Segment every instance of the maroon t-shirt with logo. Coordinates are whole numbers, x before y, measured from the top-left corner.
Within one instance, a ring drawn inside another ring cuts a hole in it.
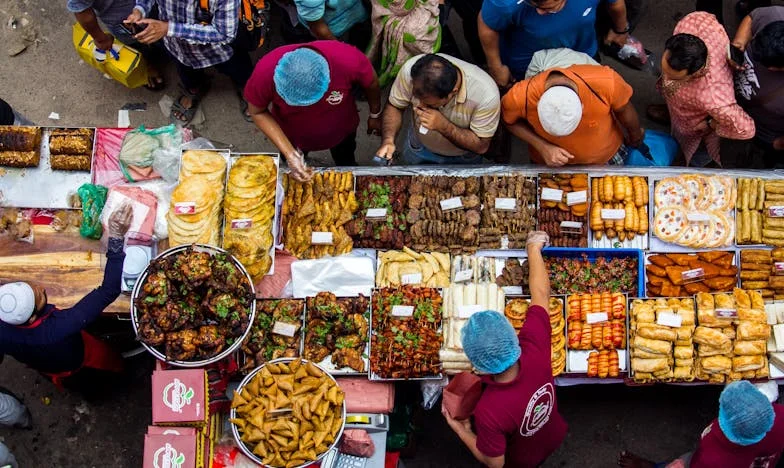
[[[528,311],[525,322],[518,336],[521,349],[520,370],[515,380],[505,383],[494,382],[490,376],[483,376],[485,389],[474,412],[474,418],[477,436],[477,449],[489,458],[505,455],[505,465],[509,467],[536,467],[560,446],[567,433],[567,424],[558,412],[551,365],[551,329],[548,312],[540,306],[532,306]]]
[[[365,88],[371,85],[375,77],[371,62],[357,48],[338,41],[314,41],[306,45],[298,44],[281,46],[265,54],[258,62],[251,77],[247,83],[244,92],[245,100],[257,107],[269,110],[293,145],[304,152],[331,149],[357,130],[359,118],[355,100],[352,94],[352,88],[355,84]],[[290,106],[277,94],[273,78],[275,67],[284,54],[302,47],[309,47],[320,53],[328,62],[330,73],[329,87],[323,97],[312,106]]]
[[[690,468],[708,468],[719,467],[746,468],[771,468],[775,467],[784,449],[784,405],[774,404],[775,417],[773,427],[760,442],[747,446],[741,446],[730,442],[721,430],[717,418],[703,431],[699,444],[690,461]]]

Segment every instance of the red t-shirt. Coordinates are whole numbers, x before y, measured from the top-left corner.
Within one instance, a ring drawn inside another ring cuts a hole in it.
[[[547,311],[539,306],[532,306],[528,311],[524,325],[518,336],[521,349],[520,370],[514,381],[505,383],[494,382],[490,376],[483,376],[485,389],[474,411],[478,450],[488,457],[505,456],[505,465],[509,467],[536,467],[560,446],[567,433],[567,425],[558,412],[551,365],[551,327]]]
[[[773,427],[761,441],[755,444],[747,446],[741,446],[730,442],[721,430],[717,418],[703,431],[697,448],[693,455],[689,467],[694,468],[712,468],[716,467],[737,468],[771,468],[775,467],[784,449],[784,405],[773,404],[775,415]]]
[[[375,77],[373,68],[367,57],[354,47],[337,41],[315,41],[305,45],[299,44],[281,46],[265,54],[257,64],[244,90],[245,99],[250,103],[260,108],[269,110],[293,145],[305,152],[329,149],[337,145],[357,129],[359,122],[358,112],[351,87],[356,84],[364,88],[371,86]],[[276,92],[273,77],[275,67],[283,55],[301,47],[311,47],[327,59],[330,71],[330,81],[328,89],[321,100],[311,106],[289,106]]]

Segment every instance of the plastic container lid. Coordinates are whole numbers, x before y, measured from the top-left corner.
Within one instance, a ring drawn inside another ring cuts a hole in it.
[[[128,275],[134,275],[138,276],[147,266],[150,260],[147,250],[138,246],[130,246],[126,248],[126,255],[123,266],[123,272]]]

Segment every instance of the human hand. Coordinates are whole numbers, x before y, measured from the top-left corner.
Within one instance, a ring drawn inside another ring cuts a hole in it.
[[[645,133],[644,129],[640,127],[635,131],[629,132],[625,137],[627,146],[633,147],[635,148],[640,146],[644,139],[644,135]]]
[[[549,244],[549,237],[547,233],[543,231],[529,231],[526,242],[526,249],[529,251],[540,251]]]
[[[107,228],[109,238],[123,238],[127,232],[133,219],[133,211],[130,203],[124,203],[111,214],[109,218]]]
[[[94,37],[93,41],[97,49],[103,50],[103,51],[107,52],[111,50],[114,39],[115,38],[111,35],[103,32],[103,36],[98,38]]]
[[[614,30],[610,29],[605,37],[605,44],[615,44],[620,47],[622,47],[626,44],[628,37],[628,33],[617,34]]]
[[[384,142],[381,146],[376,152],[376,156],[389,160],[390,160],[394,157],[394,153],[396,149],[394,142]]]
[[[123,22],[126,23],[130,23],[134,24],[138,22],[142,19],[143,19],[142,14],[137,8],[134,8],[130,14],[128,16]]]
[[[367,135],[375,135],[377,136],[381,135],[382,126],[382,122],[380,117],[376,118],[368,117],[367,124]]]
[[[413,109],[420,121],[420,125],[427,129],[436,131],[443,134],[449,122],[439,110],[418,106]]]
[[[574,157],[571,153],[555,145],[548,144],[544,149],[539,151],[547,166],[558,167],[568,164]]]
[[[304,155],[299,151],[295,151],[286,156],[287,163],[290,170],[290,174],[294,177],[294,179],[300,182],[307,182],[313,177],[313,169],[307,166],[304,160]]]
[[[464,431],[471,431],[471,426],[470,419],[458,420],[454,419],[449,413],[445,406],[442,404],[441,411],[446,420],[448,424],[455,432]]]
[[[499,87],[505,89],[511,86],[515,82],[508,67],[503,64],[497,67],[489,67],[488,71],[495,81]]]
[[[780,137],[775,138],[772,144],[773,148],[778,151],[784,151],[784,136],[780,136]]]
[[[136,21],[137,24],[146,25],[145,29],[133,36],[135,39],[144,44],[151,44],[160,40],[168,34],[168,22],[146,18]]]

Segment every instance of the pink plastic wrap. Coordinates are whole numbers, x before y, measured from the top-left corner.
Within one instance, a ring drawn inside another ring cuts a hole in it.
[[[344,391],[347,408],[347,412],[352,413],[369,413],[386,414],[391,413],[394,406],[395,393],[393,384],[388,382],[373,382],[369,381],[365,378],[358,378],[344,377],[336,379],[340,388]]]
[[[119,155],[123,139],[126,133],[133,129],[130,128],[98,128],[96,132],[95,152],[93,164],[93,183],[97,185],[102,185],[108,188],[127,182],[120,168],[119,161]]]
[[[344,431],[340,446],[340,452],[350,455],[369,458],[373,456],[375,452],[375,446],[373,441],[369,434],[363,429],[349,429]]]
[[[291,278],[291,265],[297,258],[286,252],[276,250],[275,255],[275,270],[273,275],[266,276],[259,282],[255,286],[257,297],[262,298],[279,298],[283,297],[282,291]]]

